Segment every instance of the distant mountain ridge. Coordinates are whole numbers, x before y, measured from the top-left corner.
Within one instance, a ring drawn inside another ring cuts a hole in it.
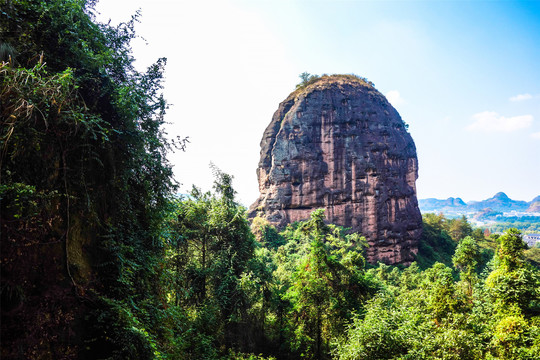
[[[489,209],[493,211],[504,212],[516,211],[519,212],[536,212],[540,211],[540,196],[535,197],[531,202],[510,199],[504,192],[500,192],[488,199],[480,201],[471,201],[466,203],[460,198],[451,197],[445,200],[432,198],[425,199],[421,199],[418,201],[421,212],[477,212],[485,209]]]
[[[528,211],[529,203],[525,201],[513,200],[508,197],[505,193],[499,192],[492,197],[486,200],[480,201],[472,201],[467,204],[468,207],[476,211],[484,209],[489,208],[496,211]]]
[[[419,199],[419,206],[422,211],[430,211],[449,208],[450,209],[462,208],[467,207],[467,204],[460,198],[451,197],[445,200],[433,198],[423,199]]]
[[[536,196],[531,202],[528,209],[529,212],[540,212],[540,196]]]

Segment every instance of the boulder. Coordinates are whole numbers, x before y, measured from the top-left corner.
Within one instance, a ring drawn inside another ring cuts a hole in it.
[[[343,226],[366,237],[370,246],[367,252],[367,260],[371,262],[381,261],[388,264],[409,263],[414,260],[422,227],[422,220],[417,201],[415,183],[418,176],[418,164],[415,145],[401,117],[383,95],[367,80],[351,75],[334,75],[322,77],[310,84],[299,88],[288,96],[279,106],[263,135],[261,142],[261,155],[257,173],[259,184],[260,196],[250,208],[250,216],[262,215],[280,230],[289,223],[308,219],[311,212],[318,208],[324,208],[328,222]]]

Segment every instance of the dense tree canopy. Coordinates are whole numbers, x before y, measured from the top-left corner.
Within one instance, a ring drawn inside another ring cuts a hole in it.
[[[134,35],[136,17],[117,27],[95,24],[92,15],[92,3],[84,1],[4,1],[0,17],[0,40],[2,44],[1,85],[1,139],[2,256],[9,260],[2,261],[2,296],[12,311],[2,313],[2,341],[13,346],[2,346],[2,357],[10,358],[22,347],[26,358],[45,351],[54,354],[56,358],[79,356],[95,357],[94,350],[118,357],[152,357],[154,341],[145,328],[155,322],[162,295],[154,285],[159,277],[162,247],[159,236],[170,193],[174,187],[171,169],[165,159],[168,144],[161,129],[166,104],[160,92],[164,59],[160,59],[145,72],[134,70],[129,44]],[[63,335],[67,331],[74,332],[73,341]]]

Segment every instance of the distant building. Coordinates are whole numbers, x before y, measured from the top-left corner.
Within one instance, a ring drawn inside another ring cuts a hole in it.
[[[523,241],[525,241],[529,247],[533,247],[538,243],[536,242],[540,242],[540,234],[535,233],[533,234],[527,234],[523,235]]]

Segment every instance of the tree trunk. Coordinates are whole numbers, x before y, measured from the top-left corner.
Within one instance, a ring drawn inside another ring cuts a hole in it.
[[[316,359],[319,360],[321,359],[321,313],[320,306],[317,306],[317,320],[316,329],[317,333],[316,340]]]

